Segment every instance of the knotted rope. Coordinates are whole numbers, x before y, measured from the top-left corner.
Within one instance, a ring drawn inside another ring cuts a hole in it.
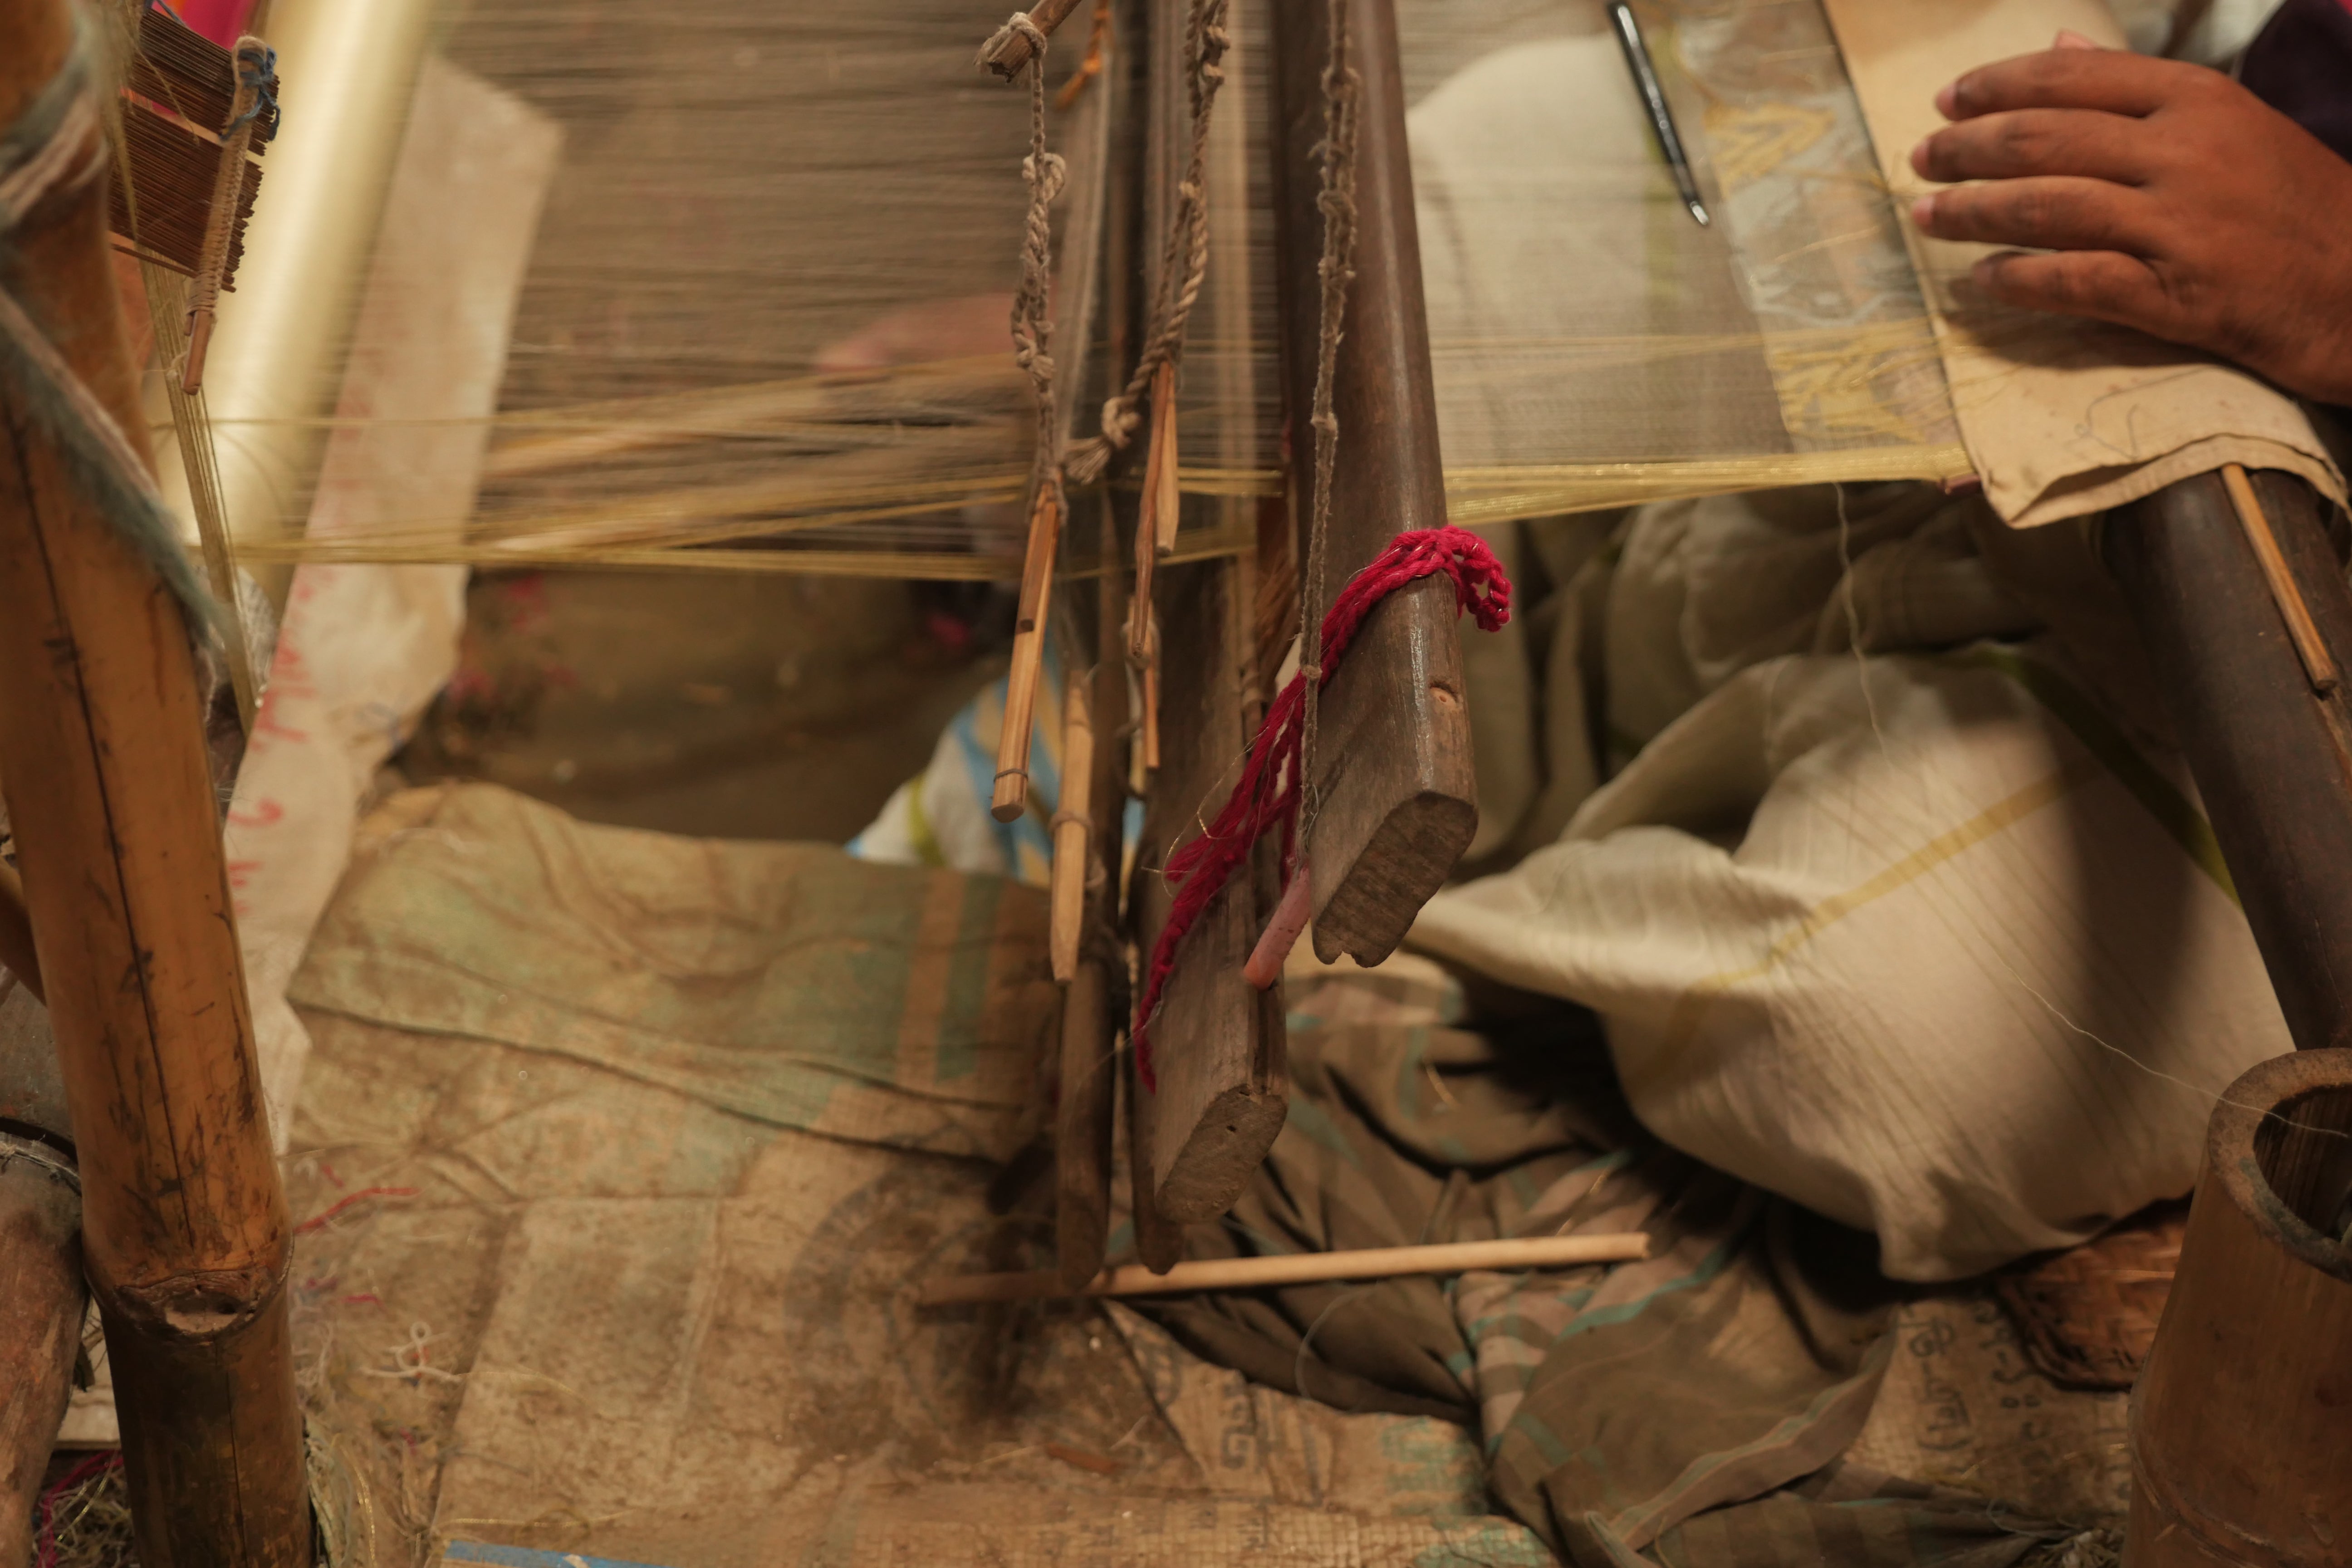
[[[1171,855],[1162,873],[1176,897],[1150,955],[1132,1032],[1139,1077],[1147,1089],[1157,1089],[1149,1032],[1184,937],[1262,837],[1280,827],[1285,886],[1306,870],[1299,859],[1298,817],[1304,776],[1305,718],[1317,688],[1328,680],[1366,617],[1390,594],[1422,577],[1443,574],[1454,581],[1458,608],[1472,613],[1482,630],[1498,630],[1509,618],[1511,585],[1486,542],[1463,529],[1448,526],[1401,534],[1343,588],[1318,627],[1326,662],[1316,680],[1303,668],[1283,689],[1266,714],[1239,782],[1215,818],[1200,836]]]
[[[1022,275],[1013,303],[1011,323],[1016,362],[1029,378],[1037,412],[1033,453],[1031,505],[1034,508],[1051,501],[1059,511],[1061,471],[1055,392],[1055,366],[1050,354],[1051,206],[1066,181],[1066,161],[1047,150],[1045,70],[1047,39],[1024,13],[1015,13],[1004,26],[1025,38],[1031,47],[1031,139],[1022,170],[1029,193],[1022,256]]]
[[[1317,205],[1324,222],[1318,267],[1319,312],[1317,373],[1309,421],[1314,433],[1314,488],[1301,588],[1302,672],[1307,674],[1300,746],[1304,830],[1310,834],[1320,805],[1313,768],[1318,752],[1320,687],[1325,679],[1325,633],[1318,611],[1323,601],[1339,427],[1334,406],[1337,353],[1343,337],[1346,300],[1352,280],[1357,217],[1355,190],[1359,77],[1349,56],[1348,0],[1328,0],[1328,53],[1321,81],[1325,103],[1325,134],[1318,147],[1321,176]]]
[[[1139,405],[1162,364],[1180,363],[1189,317],[1202,290],[1208,264],[1210,231],[1204,168],[1213,103],[1225,77],[1221,63],[1231,44],[1226,24],[1228,0],[1192,0],[1186,21],[1185,55],[1192,136],[1150,317],[1151,327],[1129,382],[1102,405],[1099,435],[1072,446],[1065,465],[1070,480],[1083,484],[1098,479],[1114,453],[1126,447],[1143,421]]]
[[[185,611],[192,636],[204,644],[217,628],[220,608],[200,584],[148,468],[113,416],[74,372],[16,296],[18,231],[47,200],[81,190],[101,176],[107,163],[91,64],[93,49],[86,27],[58,73],[0,138],[0,393],[52,443],[69,475],[116,532],[156,570]]]

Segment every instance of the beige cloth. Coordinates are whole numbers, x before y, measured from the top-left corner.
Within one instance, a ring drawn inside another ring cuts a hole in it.
[[[2227,463],[2294,471],[2341,502],[2345,479],[2298,404],[2255,376],[2201,353],[2163,343],[2128,329],[1994,306],[1968,291],[1970,267],[1996,247],[1935,240],[1920,235],[1904,214],[1904,224],[1942,352],[1961,434],[1996,511],[2022,528],[2099,512]],[[1945,123],[1933,102],[1936,92],[1968,68],[2050,47],[2059,28],[2070,28],[2108,47],[2125,47],[2124,34],[2100,0],[1824,0],[1899,212],[1929,187],[1909,167],[1911,147]]]
[[[2084,1238],[2148,1203],[2189,1190],[2212,1100],[2245,1067],[2292,1047],[2182,761],[2147,721],[2145,694],[2116,689],[2133,663],[2086,589],[2060,609],[2063,640],[1993,571],[1976,539],[2049,552],[2079,545],[2074,530],[2009,533],[1977,502],[1948,502],[1928,487],[1887,485],[1834,494],[1822,488],[1646,507],[1604,546],[1577,524],[1528,531],[1516,553],[1530,569],[1550,551],[1551,591],[1531,591],[1523,639],[1470,665],[1473,725],[1531,738],[1483,831],[1526,858],[1436,896],[1415,924],[1414,944],[1485,976],[1598,1010],[1637,1115],[1675,1148],[1879,1237],[1887,1272],[1915,1280],[1955,1278]],[[2036,583],[2058,579],[2055,563],[2021,562]]]

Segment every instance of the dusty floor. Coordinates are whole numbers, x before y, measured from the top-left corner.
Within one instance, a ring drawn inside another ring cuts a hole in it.
[[[721,574],[576,572],[477,574],[468,592],[468,630],[458,673],[397,763],[412,783],[455,777],[492,782],[545,800],[584,820],[713,837],[847,841],[928,759],[941,728],[975,689],[1000,672],[1003,611],[982,588],[868,580]]]

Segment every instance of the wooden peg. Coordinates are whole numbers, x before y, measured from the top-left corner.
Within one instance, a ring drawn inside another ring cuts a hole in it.
[[[977,62],[1008,81],[1014,80],[1032,58],[1032,47],[1025,37],[1008,26],[1001,29],[983,45]],[[1026,16],[1040,35],[1048,38],[1076,7],[1077,0],[1041,0],[1027,9]]]
[[[1090,694],[1091,673],[1073,668],[1066,679],[1064,737],[1060,769],[1061,789],[1054,823],[1049,920],[1049,952],[1055,982],[1068,984],[1076,973],[1091,847],[1091,809],[1096,748]]]
[[[1042,675],[1045,634],[1061,521],[1061,498],[1057,485],[1042,487],[1032,515],[1002,723],[992,814],[999,822],[1016,821],[1026,808],[1029,761],[1037,687]]]

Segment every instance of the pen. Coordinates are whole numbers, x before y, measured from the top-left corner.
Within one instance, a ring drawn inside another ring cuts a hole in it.
[[[1697,190],[1691,167],[1638,24],[1630,5],[1616,0],[1609,7],[1621,47],[1645,104],[1655,136],[1685,204],[1696,222],[1703,226],[1709,225],[1709,216]]]

